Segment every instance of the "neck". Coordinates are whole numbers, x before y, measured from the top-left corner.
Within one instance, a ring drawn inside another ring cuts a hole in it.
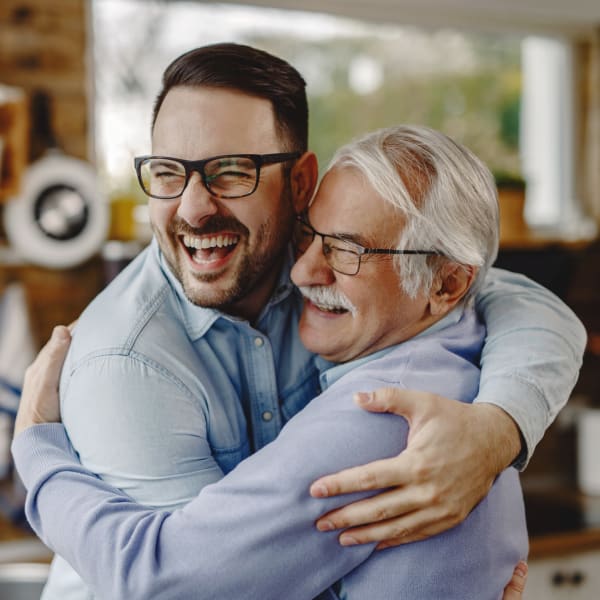
[[[262,277],[258,283],[251,289],[238,301],[220,307],[221,311],[232,316],[243,318],[254,326],[262,311],[268,302],[275,290],[284,261],[281,257],[272,265],[267,274]]]

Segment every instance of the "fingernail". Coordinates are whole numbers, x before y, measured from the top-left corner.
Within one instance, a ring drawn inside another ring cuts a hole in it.
[[[528,570],[528,565],[525,563],[521,561],[517,566],[515,570],[516,574],[522,577],[526,577]]]
[[[334,525],[331,521],[327,520],[321,520],[317,522],[317,529],[320,531],[331,531],[335,530],[335,526]]]
[[[359,542],[353,537],[350,535],[344,535],[340,536],[339,541],[342,546],[349,546],[358,545]]]
[[[364,406],[369,404],[373,401],[373,397],[372,393],[361,392],[357,392],[359,393],[354,394],[354,400],[359,404]]]
[[[328,497],[328,491],[327,487],[323,484],[319,483],[315,484],[313,484],[310,489],[310,494],[314,497]]]
[[[69,339],[69,334],[65,327],[61,326],[57,326],[53,328],[51,337],[55,341],[65,341]]]

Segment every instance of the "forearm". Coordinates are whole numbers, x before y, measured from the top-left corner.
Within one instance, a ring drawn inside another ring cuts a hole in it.
[[[340,436],[348,434],[357,452],[354,460],[360,460],[361,435],[372,430],[359,419],[332,431],[327,419],[318,419],[314,427],[297,426],[287,443],[287,454],[278,446],[271,445],[190,503],[188,507],[174,513],[146,509],[81,466],[61,424],[33,425],[37,420],[27,419],[23,411],[23,432],[14,439],[15,463],[29,492],[25,509],[38,535],[71,564],[100,598],[218,598],[239,597],[240,589],[253,598],[313,598],[367,557],[373,548],[343,549],[337,544],[337,532],[324,535],[313,526],[323,507],[336,507],[337,501],[323,503],[309,498],[308,487],[324,457],[332,460],[332,466],[347,466],[350,453],[341,451]],[[62,364],[65,348],[49,345],[36,360],[37,365],[29,376],[21,408],[36,406],[46,397],[53,411],[57,411],[56,369],[47,369],[48,358],[56,354]],[[105,425],[122,412],[110,402],[118,396],[102,387],[101,396],[108,404],[95,408],[90,431],[76,426],[80,445],[88,460],[107,463],[114,459],[122,472],[131,466],[132,456],[123,457],[105,440],[111,456],[98,459],[97,444],[84,438],[106,415]],[[140,432],[156,426],[163,430],[156,447],[145,450],[158,451],[174,442],[163,429],[169,415],[155,416]],[[184,438],[196,438],[202,428],[187,420],[171,431]],[[377,446],[371,434],[361,441],[366,461]],[[196,448],[200,467],[207,466],[206,451]],[[388,438],[397,446],[399,433],[396,425]],[[65,394],[73,393],[76,402],[77,390],[70,385]],[[351,405],[349,393],[340,395]],[[124,418],[116,426],[128,428]],[[110,376],[98,385],[110,385]],[[79,411],[82,406],[74,403],[71,408]],[[41,387],[32,386],[39,379]]]
[[[482,355],[482,369],[480,391],[476,401],[495,404],[512,417],[522,435],[525,446],[520,466],[524,466],[547,428],[566,402],[578,376],[586,340],[585,330],[573,312],[560,300],[544,288],[520,275],[494,269],[492,278],[477,297],[477,307],[486,322],[487,336]]]
[[[374,547],[340,548],[336,532],[323,533],[316,530],[314,523],[322,511],[347,503],[353,497],[333,498],[323,502],[309,497],[307,489],[316,472],[310,467],[319,463],[316,446],[328,451],[327,444],[317,444],[327,433],[322,427],[311,428],[313,437],[304,446],[293,443],[295,455],[302,447],[302,457],[295,461],[291,452],[283,454],[290,460],[282,460],[281,447],[272,444],[246,461],[219,483],[208,487],[184,509],[171,513],[147,511],[84,470],[65,449],[67,441],[60,425],[47,425],[28,430],[14,441],[16,463],[29,490],[27,512],[33,527],[46,543],[66,558],[100,597],[121,598],[185,597],[216,598],[236,597],[240,589],[248,590],[248,597],[303,600],[314,597],[368,557]],[[332,467],[347,466],[332,460]],[[378,457],[366,454],[365,459]]]

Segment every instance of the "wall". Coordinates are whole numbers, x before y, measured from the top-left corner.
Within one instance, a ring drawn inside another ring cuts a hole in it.
[[[84,159],[91,159],[90,85],[91,75],[88,53],[89,31],[89,3],[84,0],[0,0],[0,83],[21,88],[26,92],[29,109],[30,139],[28,145],[30,162],[40,157],[50,144],[50,133],[54,137],[59,148],[67,154]],[[0,294],[6,283],[19,280],[25,287],[35,343],[38,347],[47,339],[54,324],[72,322],[103,286],[102,264],[97,257],[74,269],[60,271],[31,266],[13,266],[0,264]],[[40,91],[49,99],[50,123],[40,122],[33,113],[34,99]],[[6,244],[0,224],[0,245]]]
[[[2,0],[0,4],[0,82],[25,89],[30,98],[38,91],[47,92],[51,103],[51,126],[60,147],[65,153],[84,159],[89,157],[89,80],[87,36],[88,27],[87,2],[83,0]],[[44,150],[40,131],[32,131],[31,150],[34,158]]]

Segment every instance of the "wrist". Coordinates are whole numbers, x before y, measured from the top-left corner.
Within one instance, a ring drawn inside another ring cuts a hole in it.
[[[28,428],[38,424],[30,415],[23,415],[20,413],[18,413],[15,423],[13,437],[17,436],[23,431]]]
[[[28,409],[25,407],[20,407],[15,420],[13,438],[20,434],[23,431],[34,426],[46,423],[58,422],[60,421],[49,417],[48,418],[44,418],[36,412]]]
[[[519,458],[524,446],[523,437],[517,423],[505,410],[494,404],[483,402],[473,404],[483,422],[481,430],[485,433],[489,441],[488,446],[495,462],[499,473],[511,465]]]

